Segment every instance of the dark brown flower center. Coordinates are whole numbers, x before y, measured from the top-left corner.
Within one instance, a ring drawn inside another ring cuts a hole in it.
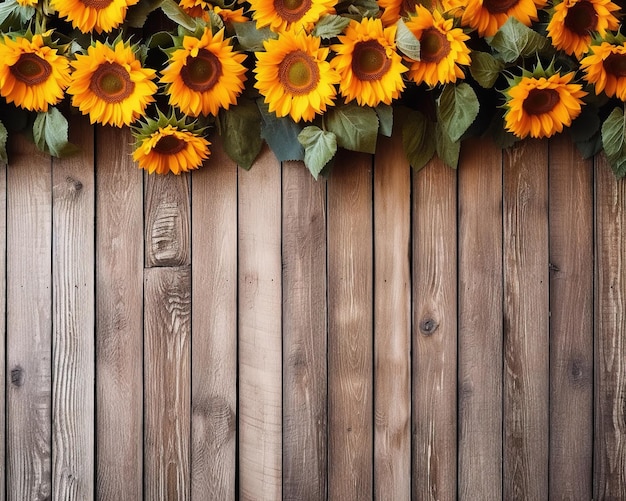
[[[523,103],[523,108],[526,113],[532,115],[541,115],[550,112],[558,103],[560,98],[558,92],[553,89],[531,89],[527,97]]]
[[[33,53],[25,53],[20,55],[19,60],[9,69],[15,78],[29,86],[34,86],[46,81],[50,75],[52,71],[51,65],[47,61]]]
[[[154,151],[160,154],[167,155],[174,155],[178,153],[183,150],[186,146],[186,141],[174,135],[165,135],[160,138],[154,147]]]
[[[611,54],[603,61],[603,65],[606,72],[617,77],[626,77],[626,54]]]
[[[281,18],[290,23],[299,21],[309,10],[312,4],[312,0],[274,0],[274,7],[277,13]]]
[[[133,93],[135,85],[131,80],[128,71],[118,63],[115,62],[111,63],[102,63],[93,74],[91,78],[90,89],[97,97],[108,103],[114,104],[121,102]]]
[[[483,0],[483,7],[487,9],[490,14],[499,14],[508,12],[510,9],[519,3],[519,0]]]
[[[104,9],[108,7],[111,3],[112,4],[114,0],[80,0],[81,3],[86,7],[92,8],[98,10]]]
[[[205,49],[200,49],[196,57],[188,57],[185,64],[181,70],[181,77],[186,86],[191,89],[198,92],[205,92],[213,88],[219,80],[222,74],[222,65],[218,57],[211,52]]]
[[[400,16],[404,16],[411,13],[415,12],[416,8],[417,3],[418,5],[418,0],[403,0],[401,5]]]
[[[420,39],[420,60],[429,63],[437,63],[446,57],[450,52],[451,46],[446,36],[435,28],[429,28],[431,29],[424,30]]]
[[[303,95],[312,91],[317,85],[320,79],[319,68],[313,59],[303,51],[298,50],[289,53],[285,56],[279,67],[279,80],[284,87],[292,94],[297,95]]]
[[[568,9],[564,22],[565,25],[568,30],[581,36],[587,35],[589,32],[594,31],[597,25],[598,16],[592,3],[587,1],[583,1],[577,3]]]
[[[359,80],[368,81],[380,80],[387,72],[391,64],[391,59],[387,57],[385,49],[380,43],[374,40],[355,43],[352,62],[352,71]]]

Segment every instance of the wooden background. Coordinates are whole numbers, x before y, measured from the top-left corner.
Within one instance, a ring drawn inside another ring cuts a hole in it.
[[[9,166],[0,168],[1,305],[5,316],[0,355],[0,499],[15,500],[278,500],[474,500],[626,499],[626,184],[615,181],[603,157],[584,162],[566,138],[525,142],[504,153],[484,139],[465,144],[458,172],[434,162],[412,173],[397,142],[380,137],[378,156],[341,153],[330,179],[315,182],[300,163],[279,164],[267,149],[250,172],[239,169],[216,148],[204,168],[188,176],[146,176],[130,162],[130,136],[124,131],[91,128],[79,119],[70,130],[83,152],[69,159],[51,160],[19,136],[12,141]]]

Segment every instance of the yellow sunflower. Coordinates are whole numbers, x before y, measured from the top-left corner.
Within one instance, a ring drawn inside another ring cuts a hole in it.
[[[622,101],[626,101],[626,42],[619,44],[615,44],[604,41],[599,45],[592,45],[589,54],[581,60],[581,68],[584,72],[583,78],[588,82],[594,85],[596,94],[600,94],[603,90],[608,97],[616,97]]]
[[[71,22],[73,27],[78,29],[85,34],[94,31],[98,33],[109,32],[119,26],[125,19],[128,7],[136,4],[139,0],[50,0],[51,7],[58,12],[59,17],[64,18]]]
[[[271,39],[264,42],[265,52],[256,52],[257,62],[255,69],[256,79],[255,86],[264,97],[270,112],[275,112],[278,117],[291,116],[296,123],[301,120],[310,121],[318,114],[325,112],[328,106],[333,106],[336,95],[335,85],[339,80],[339,76],[326,60],[329,52],[329,48],[320,48],[320,38],[309,35],[302,31],[296,32],[285,32],[276,39]]]
[[[587,52],[592,38],[592,33],[597,32],[603,37],[607,30],[613,31],[618,28],[619,22],[613,12],[619,11],[619,6],[608,0],[565,0],[556,5],[547,29],[550,38],[554,47],[578,58]]]
[[[269,26],[271,30],[278,33],[292,29],[298,30],[302,29],[309,30],[312,25],[324,15],[334,13],[337,0],[249,0],[250,7],[253,12],[252,16],[259,28]]]
[[[384,28],[380,19],[364,18],[361,22],[351,21],[345,31],[345,35],[337,37],[341,43],[333,45],[332,49],[338,54],[331,60],[331,66],[337,70],[341,76],[340,85],[341,94],[345,97],[347,102],[356,99],[359,105],[376,106],[380,103],[391,104],[392,100],[398,98],[405,86],[402,77],[402,73],[408,70],[402,63],[401,57],[396,51],[395,39],[396,25]]]
[[[467,65],[471,63],[469,49],[464,42],[470,38],[459,28],[453,28],[453,19],[445,19],[437,10],[431,12],[423,6],[416,6],[415,14],[410,15],[406,25],[420,42],[420,61],[408,60],[410,65],[408,74],[409,78],[419,84],[423,82],[430,86],[434,86],[438,83],[445,83],[454,82],[459,78],[463,78],[464,74],[459,65]]]
[[[36,7],[38,3],[38,0],[16,0],[18,5],[22,6],[23,7]]]
[[[547,138],[558,132],[562,132],[564,126],[570,126],[572,122],[580,113],[583,102],[581,98],[587,94],[580,84],[570,83],[574,76],[574,72],[562,75],[557,73],[549,77],[524,76],[514,82],[504,93],[506,99],[505,110],[505,128],[520,138],[530,136],[536,138]]]
[[[465,7],[461,12],[461,22],[464,26],[468,26],[476,30],[481,37],[487,36],[493,36],[509,17],[514,17],[526,26],[530,26],[532,22],[538,20],[537,10],[545,5],[546,0],[467,0]]]
[[[407,16],[415,12],[417,6],[423,3],[419,0],[376,0],[381,12],[380,19],[385,27],[395,24],[399,19]],[[430,6],[431,10],[437,10],[441,12],[446,12],[462,6],[466,0],[430,0]]]
[[[6,34],[0,44],[0,93],[8,102],[31,111],[46,112],[50,105],[54,105],[63,99],[64,91],[70,82],[70,71],[68,59],[57,53],[57,49],[47,46],[41,34],[32,35],[32,41],[25,37],[19,36],[14,40]]]
[[[233,52],[229,39],[224,40],[224,29],[213,35],[210,28],[206,28],[200,39],[192,36],[185,36],[182,41],[182,45],[175,46],[169,60],[169,64],[162,72],[161,83],[167,84],[166,93],[169,97],[170,105],[176,106],[184,113],[192,116],[217,114],[220,108],[228,109],[230,105],[235,104],[244,87],[246,69],[242,64],[246,57],[244,54]]]
[[[157,87],[153,81],[155,74],[154,70],[142,67],[140,61],[136,58],[132,48],[121,41],[112,46],[97,41],[88,48],[87,54],[77,55],[72,65],[74,69],[67,93],[72,95],[72,105],[76,107],[84,114],[89,114],[91,123],[109,124],[119,127],[130,124],[143,114],[147,105],[153,102]]]

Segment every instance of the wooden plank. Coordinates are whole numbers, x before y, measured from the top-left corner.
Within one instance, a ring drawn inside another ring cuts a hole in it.
[[[280,165],[267,147],[260,155],[251,171],[240,171],[239,180],[239,349],[239,493],[241,499],[280,499],[282,495],[282,330],[281,209],[281,178]]]
[[[328,391],[329,395],[328,498],[345,501],[371,499],[373,495],[373,240],[372,213],[372,156],[339,151],[328,185]]]
[[[604,156],[599,154],[596,158],[596,240],[595,323],[595,383],[594,412],[595,416],[594,473],[594,499],[622,499],[626,488],[626,408],[624,404],[626,397],[626,296],[626,244],[624,238],[626,231],[626,185],[623,180],[616,181]]]
[[[144,300],[144,355],[145,359],[144,378],[144,421],[145,499],[174,500],[188,500],[190,493],[189,456],[190,420],[190,351],[191,279],[189,267],[173,268],[149,268],[145,269]]]
[[[592,499],[593,414],[593,173],[591,160],[583,160],[569,138],[561,136],[550,141],[549,197],[550,277],[550,499]]]
[[[457,471],[456,467],[457,449],[456,419],[457,387],[456,383],[457,335],[456,172],[442,163],[439,159],[435,159],[413,176],[413,319],[413,366],[412,381],[413,403],[413,471],[412,482],[413,496],[419,499],[454,499],[456,493]]]
[[[70,140],[81,148],[79,153],[65,159],[54,159],[53,164],[53,374],[52,382],[53,420],[52,438],[53,456],[52,472],[53,480],[53,499],[74,500],[92,499],[94,495],[95,339],[94,325],[95,319],[94,271],[95,253],[94,243],[95,221],[94,167],[94,140],[93,129],[83,117],[72,117],[70,124]]]
[[[10,382],[7,386],[7,428],[6,486],[8,499],[23,500],[46,500],[52,495],[51,474],[51,393],[52,272],[51,268],[52,242],[51,157],[40,152],[22,136],[12,138],[13,150],[9,152],[11,160],[7,174],[7,368],[10,374]]]
[[[143,196],[142,173],[132,161],[130,148],[131,140],[130,133],[112,128],[98,128],[96,138],[97,179],[96,202],[96,375],[97,425],[96,447],[97,495],[100,499],[142,499],[143,451],[143,386],[142,382],[143,370]]]
[[[398,134],[394,139],[379,137],[374,172],[374,320],[374,403],[375,407],[374,450],[374,482],[376,499],[408,500],[411,496],[411,282],[410,255],[411,211],[411,172]]]
[[[459,500],[502,500],[502,312],[502,151],[490,141],[473,140],[463,145],[458,183],[458,230],[459,234],[458,303],[458,464]]]
[[[504,499],[544,500],[548,498],[549,390],[549,369],[548,222],[548,147],[547,142],[527,140],[506,151],[504,170],[504,399]]]
[[[6,446],[6,419],[5,415],[6,411],[6,339],[6,322],[0,322],[0,388],[4,389],[0,393],[0,501],[4,501],[6,494],[5,486],[6,468],[5,454]],[[0,318],[6,318],[6,288],[7,230],[7,167],[4,162],[0,162]]]
[[[219,144],[214,144],[211,157],[201,169],[192,173],[192,306],[192,398],[191,433],[191,498],[195,500],[212,499],[228,501],[235,499],[236,463],[237,362],[237,165],[228,158]]]
[[[283,288],[285,292],[283,303],[283,424],[283,500],[325,500],[327,485],[327,376],[326,234],[326,182],[321,179],[316,182],[301,162],[286,162],[283,166]]]

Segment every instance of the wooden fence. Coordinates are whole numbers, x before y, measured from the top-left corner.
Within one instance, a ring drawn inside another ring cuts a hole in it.
[[[330,179],[315,182],[300,163],[279,164],[267,149],[250,172],[239,169],[216,147],[205,167],[189,176],[146,176],[131,163],[128,133],[110,129],[92,129],[78,118],[71,127],[72,139],[82,147],[79,156],[53,161],[19,137],[12,143],[9,166],[0,169],[1,274],[0,303],[6,322],[0,349],[0,442],[0,499],[15,500],[309,500],[467,500],[626,499],[626,184],[615,181],[602,157],[584,162],[567,139],[527,141],[504,153],[483,139],[465,145],[458,172],[433,161],[420,172],[411,172],[398,143],[381,137],[377,156],[341,153]]]

